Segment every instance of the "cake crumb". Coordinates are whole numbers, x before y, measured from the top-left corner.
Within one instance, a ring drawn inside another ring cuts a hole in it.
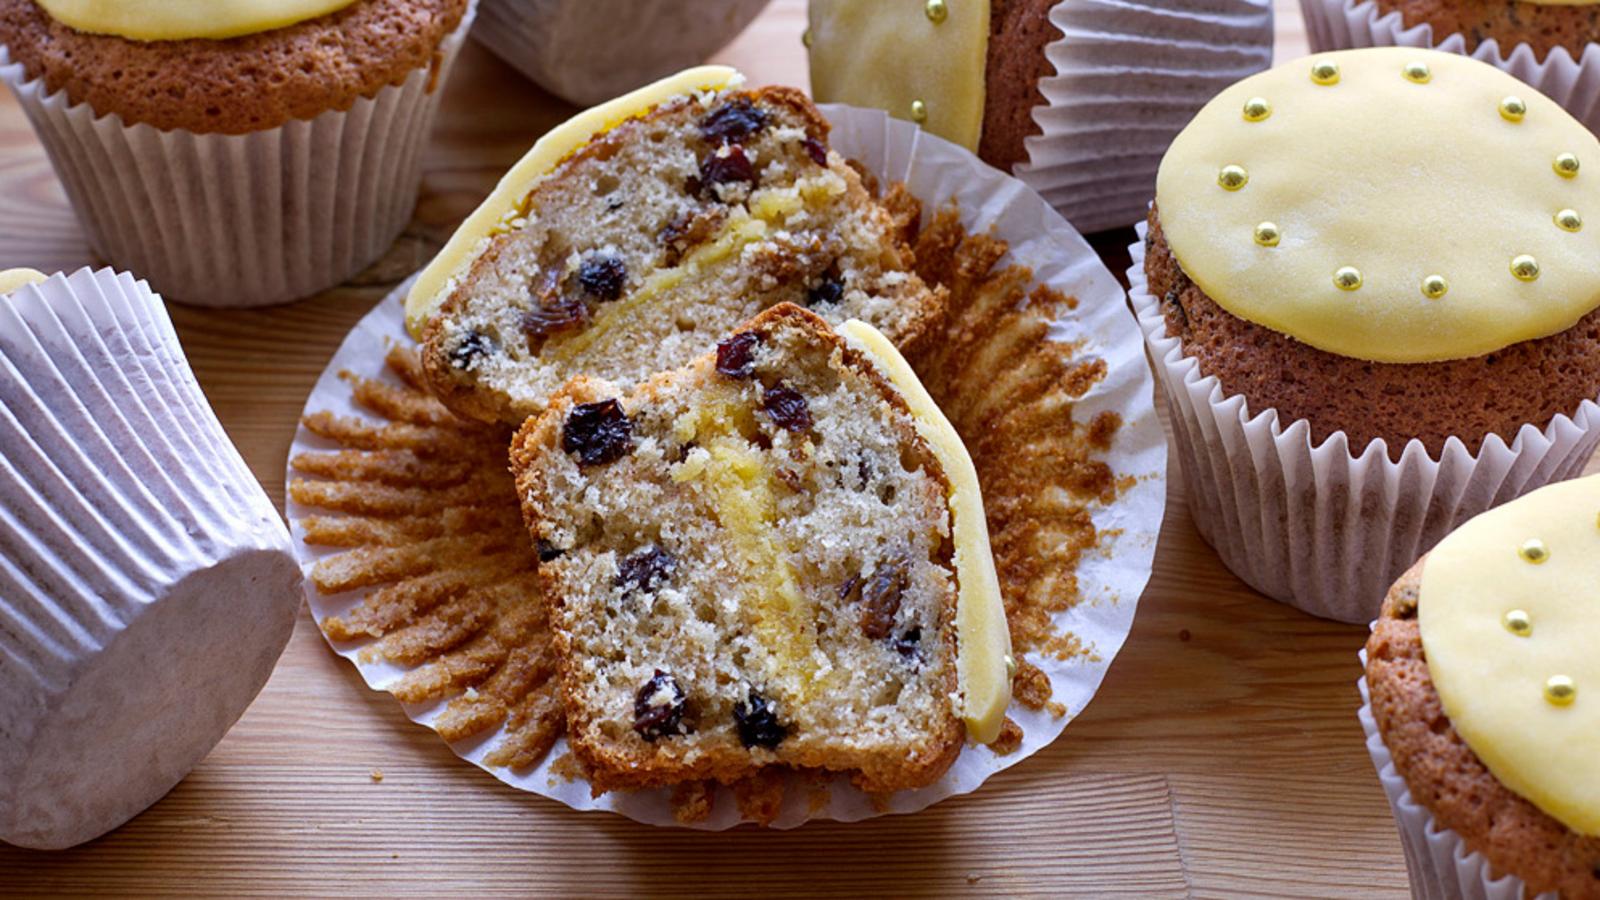
[[[966,880],[969,885],[976,885],[981,881],[982,877],[981,875],[974,873],[970,873],[966,875]]]
[[[1004,719],[1000,733],[996,739],[987,745],[996,755],[1003,756],[1009,755],[1020,748],[1024,735],[1022,728],[1009,716]]]
[[[685,781],[673,787],[670,803],[674,818],[680,824],[691,825],[706,821],[713,811],[715,795],[714,783],[705,781]]]
[[[370,778],[373,783],[381,783],[385,777],[384,773],[381,769],[373,768],[370,773]]]
[[[549,783],[554,786],[560,783],[568,783],[586,778],[586,774],[582,764],[572,753],[564,753],[549,764]]]

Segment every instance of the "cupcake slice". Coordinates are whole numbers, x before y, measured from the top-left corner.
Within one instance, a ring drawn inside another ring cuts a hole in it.
[[[465,416],[516,423],[541,411],[548,396],[574,375],[590,374],[629,388],[657,372],[683,365],[753,315],[782,301],[802,304],[835,323],[854,317],[873,323],[900,344],[915,341],[938,317],[941,298],[906,270],[911,260],[890,215],[873,200],[854,171],[826,147],[828,125],[800,91],[779,87],[742,91],[731,68],[709,67],[686,72],[587,112],[542,138],[421,275],[407,300],[408,325],[423,342],[426,372],[440,399]]]
[[[1564,48],[1575,59],[1582,56],[1586,47],[1600,39],[1600,24],[1591,8],[1592,3],[1525,0],[1374,0],[1375,14],[1379,17],[1397,13],[1406,29],[1429,25],[1439,41],[1451,35],[1462,35],[1466,52],[1470,54],[1482,43],[1489,40],[1497,41],[1506,56],[1518,45],[1527,45],[1541,61],[1553,48]]]
[[[1410,871],[1418,896],[1528,896],[1553,892],[1571,900],[1600,897],[1600,674],[1600,610],[1595,593],[1600,577],[1600,475],[1545,488],[1466,523],[1401,578],[1389,592],[1366,649],[1366,682],[1371,706],[1362,713],[1376,728],[1375,758],[1394,766],[1381,774],[1407,841],[1416,848]]]
[[[513,441],[512,460],[525,516],[542,557],[540,576],[550,601],[571,744],[598,788],[638,788],[703,778],[731,782],[773,764],[849,772],[869,792],[924,786],[944,773],[964,743],[963,719],[976,739],[993,739],[1009,701],[1008,638],[973,469],[959,441],[884,337],[860,322],[847,323],[843,340],[814,314],[787,303],[763,314],[686,368],[654,378],[630,393],[599,379],[577,378]]]

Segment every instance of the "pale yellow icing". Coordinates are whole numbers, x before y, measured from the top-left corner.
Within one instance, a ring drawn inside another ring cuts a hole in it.
[[[741,77],[734,69],[724,66],[702,66],[681,72],[582,112],[543,135],[519,162],[504,175],[492,193],[469,215],[430,264],[419,274],[406,299],[406,324],[412,335],[420,338],[422,327],[443,302],[454,282],[486,248],[489,238],[510,227],[513,221],[523,215],[527,197],[561,162],[598,135],[631,118],[638,117],[674,97],[706,91],[717,91],[735,84]]]
[[[55,20],[81,32],[114,35],[138,41],[194,39],[224,39],[273,30],[332,13],[350,5],[355,0],[37,0],[39,6]]]
[[[1425,562],[1418,604],[1418,620],[1429,670],[1451,724],[1500,782],[1576,832],[1600,837],[1600,475],[1550,486],[1477,517],[1442,541]],[[1547,683],[1555,676],[1569,677],[1576,688],[1575,697],[1563,705],[1545,698]],[[1524,550],[1531,540],[1547,551],[1547,557]]]
[[[1159,170],[1156,199],[1162,228],[1180,266],[1209,296],[1230,313],[1331,353],[1384,363],[1421,363],[1473,357],[1566,330],[1600,302],[1600,141],[1555,103],[1501,70],[1462,56],[1403,47],[1340,51],[1299,59],[1237,83],[1209,102],[1172,144]],[[1554,161],[1563,153],[1574,153],[1581,167],[1573,178],[1557,173]],[[1530,281],[1517,276],[1513,260],[1531,255],[1539,273]],[[1317,83],[1312,67],[1330,62],[1338,67],[1336,82]],[[1574,232],[1556,223],[1565,209],[1587,220]],[[1507,97],[1520,98],[1525,114],[1502,115]],[[1419,63],[1427,68],[1424,82],[1405,77],[1405,67]],[[1266,100],[1267,115],[1246,115],[1246,105]]]
[[[913,413],[919,431],[943,467],[951,489],[949,500],[959,586],[956,624],[959,638],[958,675],[962,699],[962,716],[971,739],[986,744],[999,735],[1012,694],[1008,658],[1011,652],[1009,629],[989,541],[986,517],[976,470],[961,439],[898,350],[883,334],[867,323],[851,319],[839,326],[839,332],[855,350],[861,351],[900,392]]]
[[[921,0],[812,0],[808,10],[811,88],[816,100],[882,109],[899,118],[915,121],[914,104],[921,102],[923,128],[975,152],[982,128],[990,12],[989,0],[943,0],[943,15],[929,15],[929,4]]]
[[[13,292],[29,284],[38,283],[47,280],[47,276],[40,271],[30,268],[13,268],[0,271],[0,294],[5,294]]]

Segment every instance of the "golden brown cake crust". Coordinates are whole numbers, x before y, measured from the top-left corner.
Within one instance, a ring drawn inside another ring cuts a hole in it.
[[[1316,443],[1341,430],[1349,434],[1351,451],[1358,455],[1373,439],[1385,439],[1391,459],[1398,459],[1407,441],[1416,437],[1436,459],[1450,435],[1457,436],[1475,454],[1490,433],[1511,442],[1524,423],[1543,428],[1558,414],[1573,414],[1584,400],[1600,397],[1600,308],[1569,329],[1549,337],[1516,344],[1486,356],[1448,362],[1406,365],[1374,363],[1324,352],[1285,335],[1234,316],[1218,305],[1184,274],[1164,239],[1157,210],[1151,209],[1145,267],[1151,293],[1160,300],[1169,335],[1181,339],[1184,353],[1198,360],[1202,373],[1218,377],[1227,393],[1244,395],[1252,415],[1270,408],[1278,410],[1284,426],[1305,418]]]
[[[1031,111],[1046,102],[1038,89],[1039,80],[1055,74],[1054,66],[1045,55],[1045,47],[1063,35],[1049,22],[1048,15],[1057,0],[993,0],[991,6],[990,35],[987,52],[984,117],[978,153],[982,160],[1008,173],[1018,163],[1028,161],[1025,138],[1041,133]]]
[[[1541,61],[1554,47],[1565,47],[1574,58],[1580,57],[1587,44],[1600,40],[1600,5],[1544,5],[1516,0],[1375,0],[1381,16],[1398,11],[1407,28],[1431,23],[1436,43],[1455,33],[1462,33],[1469,53],[1487,39],[1497,40],[1502,55],[1508,55],[1517,44],[1527,43]]]
[[[32,0],[0,0],[0,41],[32,78],[42,78],[50,91],[65,90],[73,103],[86,103],[99,115],[119,115],[127,124],[144,123],[165,130],[236,134],[271,129],[295,119],[310,119],[328,110],[347,110],[358,98],[371,96],[388,84],[398,84],[417,69],[437,66],[439,44],[460,22],[469,0],[360,0],[337,12],[280,29],[226,40],[134,41],[115,36],[82,33],[53,20]]]
[[[1375,629],[1367,644],[1367,674],[1372,710],[1384,743],[1415,800],[1429,810],[1441,827],[1451,830],[1488,859],[1497,872],[1513,874],[1525,881],[1530,896],[1557,889],[1566,900],[1600,899],[1600,838],[1579,835],[1500,783],[1452,727],[1429,674],[1415,612],[1426,557],[1399,579],[1386,597]]]

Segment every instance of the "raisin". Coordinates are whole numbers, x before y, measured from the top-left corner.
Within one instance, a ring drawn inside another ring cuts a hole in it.
[[[449,358],[453,367],[459,369],[469,369],[474,360],[491,353],[498,349],[494,341],[481,333],[476,331],[470,331],[449,353]]]
[[[752,332],[740,332],[718,343],[717,347],[716,372],[731,378],[746,379],[754,375],[754,349],[762,342],[759,334]]]
[[[538,354],[545,342],[551,335],[579,327],[588,319],[588,307],[580,300],[550,296],[548,303],[542,303],[523,312],[518,321],[519,328],[527,338],[530,353]]]
[[[806,400],[801,394],[781,384],[776,384],[765,389],[763,397],[763,408],[778,426],[793,432],[802,432],[811,428],[812,420]]]
[[[777,747],[787,735],[787,728],[779,722],[768,700],[752,688],[748,694],[748,702],[736,703],[733,711],[739,736],[743,745],[747,748],[758,746],[770,749]]]
[[[632,450],[632,426],[619,401],[614,398],[598,402],[582,404],[573,407],[563,426],[562,444],[565,451],[576,455],[581,466],[605,464],[620,458]]]
[[[766,112],[756,107],[746,98],[737,98],[716,109],[700,120],[698,125],[704,139],[714,144],[724,144],[739,141],[764,129],[770,119]]]
[[[707,155],[700,163],[697,191],[709,193],[715,185],[729,183],[744,182],[753,186],[759,181],[754,167],[739,144],[728,144]]]
[[[920,627],[913,627],[892,642],[893,648],[904,658],[908,660],[915,659],[919,653],[921,638],[921,632]]]
[[[674,555],[656,546],[652,545],[636,552],[625,558],[619,565],[619,572],[614,581],[614,585],[622,589],[625,597],[636,591],[650,593],[666,581],[675,569],[678,562]]]
[[[652,742],[662,737],[684,734],[683,720],[686,695],[672,674],[656,669],[653,677],[646,682],[637,693],[634,706],[635,718],[633,728],[645,741]]]
[[[539,562],[548,562],[559,558],[565,554],[566,550],[556,547],[543,539],[539,539],[536,546]]]
[[[808,137],[802,140],[802,145],[806,152],[815,163],[820,166],[827,166],[827,148],[823,143],[813,138]]]
[[[626,279],[626,267],[620,259],[611,255],[596,255],[584,259],[577,272],[578,281],[584,293],[604,301],[615,301],[622,295]]]
[[[842,280],[836,276],[830,275],[825,277],[821,283],[807,291],[806,306],[811,307],[836,304],[842,300],[844,293],[844,286]]]
[[[861,623],[863,632],[870,640],[881,640],[889,637],[902,602],[903,594],[909,583],[909,566],[904,557],[882,563],[860,587],[860,597],[864,607]]]

